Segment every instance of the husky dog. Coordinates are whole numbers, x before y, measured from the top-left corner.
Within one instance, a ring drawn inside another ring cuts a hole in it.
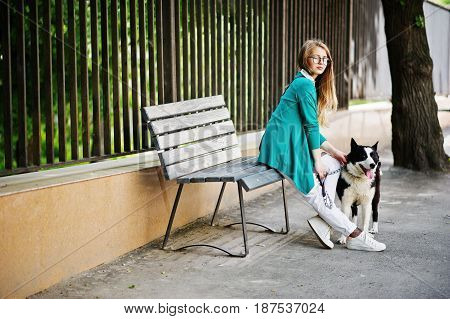
[[[371,146],[366,146],[358,145],[352,137],[351,142],[351,150],[347,157],[347,164],[341,169],[341,173],[337,185],[337,194],[341,202],[341,209],[348,218],[352,217],[354,223],[357,223],[359,228],[365,232],[378,233],[378,206],[380,198],[380,177],[382,174],[380,169],[381,163],[377,151],[378,142]],[[343,244],[346,242],[346,237],[342,235],[337,242]],[[369,224],[371,215],[373,220],[372,229],[369,230]],[[358,206],[361,206],[361,216],[358,216]]]

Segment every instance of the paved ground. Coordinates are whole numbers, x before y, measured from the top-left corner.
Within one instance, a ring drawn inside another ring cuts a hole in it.
[[[213,251],[200,248],[181,252],[163,251],[157,248],[160,242],[153,242],[114,261],[73,277],[30,298],[450,298],[450,195],[450,175],[424,174],[392,167],[392,155],[388,152],[383,152],[381,159],[383,163],[382,191],[380,209],[380,233],[375,237],[388,245],[387,251],[380,253],[353,252],[339,245],[332,250],[323,250],[307,225],[306,219],[314,214],[313,210],[304,203],[293,187],[289,185],[287,194],[292,230],[288,235],[274,235],[252,228],[249,234],[250,254],[246,259],[224,257]],[[172,242],[173,247],[191,241],[203,240],[217,242],[238,251],[242,248],[239,228],[233,230],[196,223],[177,233]],[[247,212],[250,219],[266,222],[281,228],[283,214],[281,188],[247,203]],[[220,224],[238,218],[238,207],[222,212]],[[447,153],[450,153],[450,130],[445,130]]]

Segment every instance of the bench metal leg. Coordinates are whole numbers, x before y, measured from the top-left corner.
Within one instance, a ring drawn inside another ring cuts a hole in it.
[[[179,250],[191,247],[207,247],[219,250],[233,257],[245,257],[250,252],[247,243],[248,239],[247,234],[247,224],[259,226],[264,228],[273,233],[287,234],[290,229],[287,203],[285,189],[284,178],[282,181],[282,188],[285,218],[285,228],[278,232],[264,225],[251,222],[246,222],[245,209],[243,198],[242,183],[239,181],[237,182],[239,198],[241,218],[241,222],[227,225],[226,227],[239,224],[242,226],[244,249],[244,253],[234,254],[222,248],[216,246],[205,244],[194,244],[181,247],[174,250]],[[166,246],[168,240],[175,215],[184,184],[180,184],[177,193],[167,228],[162,248]],[[222,199],[226,184],[225,181],[222,186],[218,201],[211,222],[212,226],[216,213],[217,213]]]
[[[243,198],[242,185],[241,181],[238,181],[238,185],[239,199],[240,205],[241,219],[243,236],[244,248],[244,255],[240,257],[244,257],[248,254],[249,250],[247,244],[247,226],[245,215],[244,203]]]
[[[212,217],[210,225],[213,226],[214,224],[214,220],[217,213],[219,209],[220,204],[222,199],[225,188],[227,182],[223,182],[223,183],[219,197],[216,205],[214,213]]]
[[[284,179],[282,179],[282,188],[283,198],[285,217],[285,223],[286,229],[281,232],[282,234],[286,234],[288,233],[290,229],[289,222],[288,209],[286,197],[285,190],[285,186]]]
[[[176,212],[179,201],[183,188],[184,184],[182,183],[181,183],[178,188],[174,204],[169,221],[164,239],[162,247],[163,248],[163,250],[166,245],[169,237],[173,222]]]
[[[243,204],[242,191],[242,187],[240,183],[238,183],[239,189],[239,196],[241,207],[241,216],[243,227],[244,245],[245,253],[235,254],[230,252],[220,247],[215,246],[207,244],[197,244],[187,245],[173,250],[180,250],[191,247],[207,247],[219,250],[227,254],[232,257],[244,257],[248,254],[247,237],[247,233],[245,221],[245,213]],[[184,184],[182,182],[179,186],[169,221],[164,239],[162,246],[162,249],[164,249],[168,241],[173,222],[175,216],[179,201],[183,188]],[[216,207],[216,211],[218,209],[225,185],[225,182],[222,188],[221,195],[219,199],[219,202]]]
[[[290,231],[289,222],[288,210],[285,191],[284,178],[282,181],[282,182],[283,204],[284,202],[285,223],[285,229],[282,228],[281,231],[277,231],[270,227],[265,225],[253,222],[246,222],[246,224],[252,225],[256,226],[261,227],[272,233],[282,234],[286,234]],[[225,226],[226,227],[228,227],[241,224],[241,222],[235,222],[237,223],[232,223]]]

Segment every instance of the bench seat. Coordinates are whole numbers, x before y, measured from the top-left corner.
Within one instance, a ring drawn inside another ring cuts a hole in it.
[[[182,191],[185,184],[212,182],[221,182],[222,186],[213,216],[211,220],[212,225],[219,209],[226,184],[230,182],[237,183],[241,217],[241,221],[226,226],[241,225],[244,247],[244,253],[233,253],[223,248],[206,244],[196,244],[185,246],[178,249],[202,246],[217,249],[234,257],[245,257],[249,251],[247,243],[247,224],[256,225],[275,233],[287,234],[289,230],[289,223],[283,176],[276,170],[264,164],[258,162],[255,156],[242,157],[234,125],[230,118],[230,114],[222,96],[215,96],[143,108],[142,114],[151,134],[152,141],[158,153],[165,178],[169,180],[175,180],[179,185],[172,209],[162,247],[164,249],[168,241]],[[249,191],[282,181],[282,186],[284,206],[285,228],[280,231],[276,231],[269,227],[261,224],[246,221],[242,190]]]
[[[177,178],[177,183],[193,183],[216,182],[236,182],[242,179],[244,188],[247,192],[254,189],[279,181],[283,178],[276,170],[265,165],[257,163],[257,157],[243,157],[229,162],[220,164],[200,171]]]

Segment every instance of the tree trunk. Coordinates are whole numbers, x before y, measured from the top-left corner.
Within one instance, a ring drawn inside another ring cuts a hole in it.
[[[382,0],[385,22],[385,29],[392,84],[392,149],[394,157],[394,165],[417,170],[445,170],[448,166],[448,158],[443,149],[443,136],[437,116],[437,105],[435,100],[432,79],[433,62],[430,55],[426,34],[423,7],[423,0]]]

